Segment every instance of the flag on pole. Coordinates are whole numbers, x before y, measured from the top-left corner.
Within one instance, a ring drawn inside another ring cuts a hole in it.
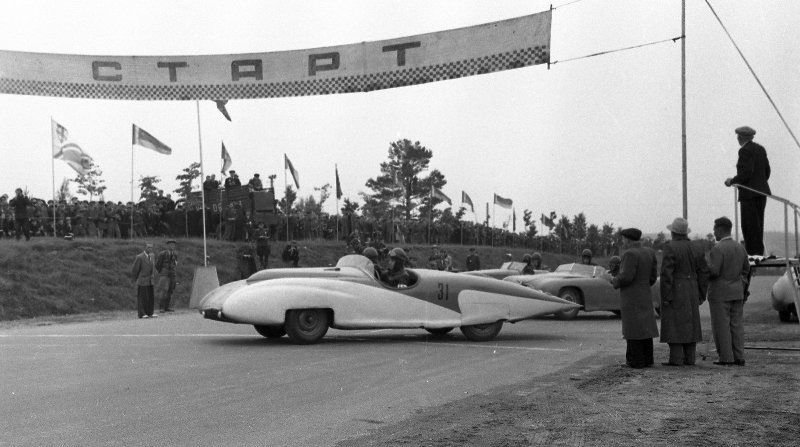
[[[291,162],[286,155],[287,154],[284,154],[285,160],[285,169],[289,170],[292,176],[297,189],[299,189],[299,175],[298,173]]]
[[[336,166],[335,169],[335,173],[336,193],[336,198],[341,200],[342,194],[343,196],[338,172],[338,166]]]
[[[149,133],[135,124],[132,125],[132,144],[141,146],[165,155],[170,155],[172,152],[171,148],[161,142]]]
[[[222,141],[221,150],[222,166],[221,171],[223,175],[227,175],[226,173],[232,164],[232,160],[223,142]]]
[[[452,206],[452,200],[440,190],[432,185],[431,187],[432,189],[432,194],[431,192],[432,197],[438,198],[442,201],[447,203]]]
[[[512,208],[513,203],[511,199],[507,199],[500,196],[496,194],[494,194],[494,204],[502,207],[508,209]]]
[[[474,213],[474,206],[472,201],[468,194],[462,190],[462,197],[461,202],[469,205],[472,212]]]
[[[230,116],[226,108],[226,103],[227,105],[228,100],[214,100],[215,103],[217,108],[228,121],[232,121]]]
[[[79,174],[86,175],[90,170],[93,164],[93,159],[76,144],[69,139],[69,132],[65,127],[56,122],[51,117],[51,127],[53,154],[53,158],[63,160]]]

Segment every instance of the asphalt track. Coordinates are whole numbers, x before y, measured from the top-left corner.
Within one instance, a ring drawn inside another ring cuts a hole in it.
[[[466,340],[457,330],[444,337],[433,337],[421,330],[330,331],[320,344],[308,346],[291,345],[286,338],[270,341],[259,336],[252,327],[204,320],[196,312],[184,311],[150,320],[131,318],[85,323],[14,327],[0,330],[0,445],[73,445],[78,446],[199,445],[327,446],[363,434],[402,419],[423,408],[440,405],[502,385],[508,385],[562,369],[600,351],[618,353],[621,363],[625,353],[620,320],[608,312],[583,313],[575,320],[567,322],[546,318],[505,325],[499,336],[490,343],[476,343]]]

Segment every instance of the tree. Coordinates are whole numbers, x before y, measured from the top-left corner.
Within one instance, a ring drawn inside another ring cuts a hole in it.
[[[67,201],[71,198],[71,194],[69,188],[70,179],[64,178],[61,183],[60,187],[56,192],[56,201],[58,202]]]
[[[155,200],[160,196],[160,190],[155,186],[162,180],[157,176],[140,176],[139,182],[140,196],[140,201],[144,201],[147,202]]]
[[[200,163],[196,162],[192,162],[188,167],[183,169],[183,173],[176,176],[176,180],[179,180],[179,187],[173,191],[187,201],[192,191],[192,184],[195,179],[200,177]]]
[[[314,191],[320,192],[319,206],[319,210],[320,214],[326,200],[330,197],[330,193],[331,185],[330,183],[326,183],[326,184],[320,187],[313,187]]]
[[[293,204],[297,198],[297,192],[290,186],[292,185],[287,185],[285,190],[284,197],[279,202],[279,209],[286,214],[287,210],[290,211]]]
[[[77,193],[83,195],[88,195],[91,202],[95,196],[102,198],[103,194],[107,187],[106,187],[102,178],[102,171],[97,163],[92,162],[90,169],[86,174],[79,174],[72,181],[77,184]]]
[[[362,208],[364,214],[376,218],[389,215],[395,211],[402,213],[407,221],[416,215],[415,211],[420,205],[429,201],[431,185],[440,189],[446,182],[442,174],[437,170],[432,171],[429,176],[421,179],[420,174],[428,168],[433,153],[418,142],[412,143],[408,138],[390,143],[388,154],[388,160],[380,164],[381,175],[368,179],[365,185],[373,192],[370,194],[362,193],[365,202]]]
[[[576,241],[581,242],[585,240],[587,236],[587,220],[585,214],[582,212],[573,217],[572,224],[572,236]]]

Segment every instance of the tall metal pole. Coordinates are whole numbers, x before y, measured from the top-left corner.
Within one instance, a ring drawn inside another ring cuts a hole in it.
[[[682,198],[683,210],[683,217],[688,220],[688,203],[687,180],[687,147],[686,124],[686,28],[686,1],[682,0],[682,22],[681,45],[681,87],[682,115],[681,119],[682,123],[682,186],[683,194]]]
[[[51,172],[52,184],[53,206],[53,238],[57,237],[56,234],[56,206],[57,206],[55,185],[54,162],[54,157],[52,153],[52,147],[51,149]],[[51,134],[55,125],[51,115]]]
[[[203,258],[204,266],[208,266],[207,246],[206,223],[205,191],[201,184],[201,202],[203,227],[203,244],[204,254]],[[201,173],[200,178],[204,180],[204,175],[203,152],[202,148],[201,125],[199,100],[196,100],[196,108],[197,122],[198,136],[199,156]]]
[[[134,229],[134,215],[135,211],[134,190],[134,146],[133,142],[136,138],[132,138],[131,151],[131,217],[130,221],[131,229],[131,240],[135,237]],[[132,131],[136,131],[133,128]]]

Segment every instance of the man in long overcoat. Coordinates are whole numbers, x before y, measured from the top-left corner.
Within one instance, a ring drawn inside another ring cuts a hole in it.
[[[690,231],[686,219],[676,218],[667,228],[671,231],[672,240],[666,243],[663,250],[660,290],[661,294],[661,343],[669,343],[670,351],[669,361],[662,364],[670,366],[694,365],[696,356],[696,343],[702,340],[699,306],[705,299],[708,282],[708,269],[702,247],[691,242],[688,237]]]
[[[719,358],[715,365],[744,365],[744,337],[743,314],[745,283],[749,275],[750,266],[745,248],[731,238],[732,223],[726,216],[714,220],[714,235],[718,242],[711,250],[709,256],[710,281],[708,291],[708,298],[714,341]]]
[[[155,267],[152,253],[153,249],[153,243],[146,243],[144,251],[136,256],[132,268],[132,278],[137,287],[137,306],[139,318],[149,318],[157,316],[153,314],[154,306]]]
[[[626,364],[633,368],[641,368],[653,365],[653,338],[659,336],[652,301],[651,286],[656,282],[658,275],[655,252],[650,248],[642,247],[640,241],[642,232],[635,228],[628,228],[621,231],[624,241],[624,246],[627,250],[623,253],[618,273],[612,280],[612,284],[615,289],[620,289],[620,299],[623,338],[627,340]]]

